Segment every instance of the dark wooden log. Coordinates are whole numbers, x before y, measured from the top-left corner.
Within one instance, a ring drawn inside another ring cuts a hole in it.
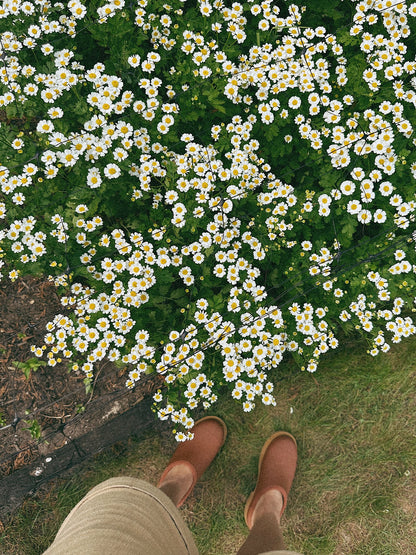
[[[54,478],[63,476],[69,469],[118,442],[125,441],[131,437],[141,438],[152,427],[159,428],[158,423],[150,409],[152,398],[147,398],[132,408],[108,421],[99,427],[75,439],[68,439],[68,443],[63,447],[46,456],[39,457],[35,462],[20,469],[0,480],[0,519],[4,520],[21,505],[24,499],[35,492]]]

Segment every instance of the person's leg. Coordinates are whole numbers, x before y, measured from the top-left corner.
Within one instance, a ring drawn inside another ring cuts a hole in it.
[[[254,555],[275,550],[281,550],[285,549],[283,538],[280,526],[280,516],[283,506],[283,499],[281,493],[275,490],[268,490],[259,500],[253,514],[253,525],[245,542],[238,552],[238,555]]]
[[[173,467],[172,467],[158,487],[162,491],[169,497],[176,506],[180,505],[181,500],[185,497],[192,487],[194,479],[194,475],[192,471],[186,463],[178,463]]]
[[[195,435],[194,439],[178,446],[169,464],[162,475],[158,488],[136,478],[125,477],[113,478],[102,483],[94,488],[81,500],[64,521],[53,543],[45,553],[52,555],[74,555],[74,553],[88,553],[88,555],[114,555],[114,553],[127,553],[161,555],[197,555],[198,551],[190,532],[177,509],[191,492],[196,481],[202,474],[216,455],[226,438],[226,426],[219,418],[208,417],[196,423],[194,429]]]
[[[143,555],[186,555],[197,555],[198,551],[189,529],[186,525],[179,511],[168,497],[159,489],[148,483],[133,477],[118,477],[107,480],[91,490],[76,506],[67,517],[58,532],[53,543],[45,553],[49,555],[73,555],[77,554],[100,555],[128,554]]]
[[[288,494],[292,484],[296,469],[297,455],[296,440],[289,434],[285,432],[277,432],[266,441],[260,455],[258,477],[256,487],[247,501],[245,509],[245,519],[250,531],[250,533],[237,555],[255,555],[271,551],[284,550],[285,548],[280,526],[280,519],[286,506]]]

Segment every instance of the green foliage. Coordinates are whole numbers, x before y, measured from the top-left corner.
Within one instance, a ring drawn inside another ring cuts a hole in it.
[[[22,371],[28,381],[29,380],[32,372],[36,372],[40,368],[46,366],[46,362],[38,359],[35,357],[30,357],[27,361],[23,362],[18,361],[14,361],[13,364],[16,368]]]
[[[275,374],[284,355],[291,353],[302,369],[314,372],[322,355],[338,346],[341,330],[358,330],[368,339],[369,351],[374,356],[416,331],[413,321],[416,257],[414,246],[416,154],[413,134],[416,123],[414,82],[415,6],[336,1],[324,6],[320,0],[278,5],[188,3],[151,0],[143,6],[111,6],[97,0],[86,3],[37,7],[32,14],[7,14],[3,17],[5,50],[1,89],[0,166],[0,268],[12,280],[23,274],[42,275],[57,285],[66,312],[49,323],[44,345],[31,347],[36,358],[46,357],[51,367],[66,359],[85,374],[86,389],[91,392],[95,364],[105,358],[129,367],[128,387],[134,387],[143,373],[158,372],[164,376],[169,392],[156,398],[160,417],[191,426],[190,409],[211,407],[223,386],[249,412],[258,400],[268,405],[275,403],[268,376]],[[20,365],[28,379],[35,362]]]
[[[28,419],[30,420],[25,420],[25,423],[29,425],[27,426],[22,429],[27,430],[31,433],[30,434],[33,439],[40,440],[42,436],[42,431],[41,427],[39,423],[36,419]]]
[[[92,379],[87,377],[88,378],[84,378],[83,382],[85,386],[85,391],[87,395],[93,392],[93,381]]]

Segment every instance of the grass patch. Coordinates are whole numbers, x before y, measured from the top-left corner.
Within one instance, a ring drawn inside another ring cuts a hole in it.
[[[336,554],[410,555],[416,551],[414,505],[416,497],[414,462],[416,458],[416,340],[409,340],[382,357],[374,358],[359,354],[355,344],[326,358],[316,374],[294,374],[292,366],[287,364],[276,387],[278,407],[260,407],[253,413],[241,413],[232,401],[219,404],[215,413],[225,419],[229,432],[225,446],[184,507],[183,513],[193,532],[202,555],[225,555],[236,551],[247,535],[243,514],[244,501],[256,483],[258,455],[265,439],[275,430],[284,429],[294,434],[299,444],[299,464],[283,523],[284,534],[288,547],[303,553]],[[108,477],[120,474],[138,476],[155,484],[174,447],[174,440],[167,434],[155,437],[150,435],[140,442],[131,440],[127,446],[118,446],[87,464],[74,476],[27,501],[10,523],[0,539],[0,551],[7,555],[38,555],[49,545],[66,514],[91,487]]]

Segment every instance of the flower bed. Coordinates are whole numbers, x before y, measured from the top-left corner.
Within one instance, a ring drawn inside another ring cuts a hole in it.
[[[201,405],[207,409],[227,390],[249,412],[257,402],[274,405],[273,380],[286,352],[297,360],[301,369],[314,372],[323,353],[338,346],[340,333],[358,330],[368,337],[369,353],[375,355],[414,333],[415,267],[414,231],[416,156],[414,133],[416,96],[415,28],[416,3],[341,0],[323,8],[321,2],[216,2],[103,1],[56,3],[33,1],[4,3],[2,14],[2,55],[0,107],[3,111],[0,150],[1,160],[0,239],[3,273],[14,281],[20,274],[45,275],[57,285],[65,311],[48,324],[44,344],[31,347],[34,355],[45,358],[51,367],[64,359],[91,381],[96,363],[106,358],[118,364],[131,365],[127,386],[133,388],[146,372],[164,374],[166,389],[154,395],[157,416],[178,423],[176,439],[185,440],[193,423],[192,410]]]
[[[96,369],[93,382],[87,392],[83,382],[83,373],[68,372],[68,364],[65,360],[51,370],[44,361],[30,356],[30,344],[43,341],[45,325],[62,309],[52,283],[27,277],[11,283],[4,280],[0,285],[0,479],[25,467],[24,475],[31,471],[27,466],[43,463],[46,456],[56,460],[56,451],[71,443],[70,451],[80,449],[79,442],[81,437],[85,438],[88,433],[95,434],[95,440],[90,447],[99,450],[105,446],[98,430],[111,421],[115,428],[133,412],[137,423],[125,430],[127,434],[141,431],[147,424],[151,415],[143,415],[154,393],[164,378],[156,374],[146,376],[132,392],[124,387],[124,378],[128,368],[118,368],[107,361],[102,361]],[[120,440],[120,434],[115,432],[103,439],[114,442]],[[7,482],[13,484],[13,478]]]

